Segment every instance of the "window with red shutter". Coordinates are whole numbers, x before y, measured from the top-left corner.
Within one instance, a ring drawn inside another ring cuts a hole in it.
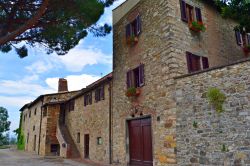
[[[201,57],[193,54],[189,52],[186,53],[187,62],[188,72],[190,73],[202,70],[202,69],[206,69],[209,68],[209,62],[207,57]]]
[[[132,36],[134,37],[138,37],[140,35],[141,31],[141,18],[139,14],[133,21],[126,25],[126,36],[127,42]]]
[[[135,87],[136,88],[141,87],[145,85],[144,67],[144,64],[141,64],[141,65],[132,70],[128,71],[127,74],[127,88]]]
[[[186,3],[185,0],[180,0],[180,1],[181,17],[182,21],[189,23],[190,23],[194,22],[192,21],[203,22],[202,17],[202,13],[200,8],[196,7],[195,8],[191,5]],[[195,19],[196,17],[196,21]]]

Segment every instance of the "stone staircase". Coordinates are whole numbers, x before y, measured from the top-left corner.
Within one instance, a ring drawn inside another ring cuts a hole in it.
[[[63,122],[62,120],[64,115],[60,111],[59,119],[57,125],[57,129],[56,136],[60,145],[60,156],[66,158],[79,158],[81,157],[80,153],[77,148],[72,137],[71,136],[69,131],[67,127]]]
[[[67,158],[80,158],[80,154],[73,140],[73,139],[70,134],[67,127],[65,126],[67,125],[60,125],[60,129],[62,134],[62,136],[64,139],[66,143],[67,147]]]

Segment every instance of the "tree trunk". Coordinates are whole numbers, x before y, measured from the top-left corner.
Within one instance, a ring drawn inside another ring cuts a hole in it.
[[[31,19],[26,22],[26,24],[25,24],[16,30],[8,34],[7,35],[0,38],[0,46],[5,44],[13,40],[18,36],[25,32],[27,30],[31,28],[38,23],[39,19],[43,16],[46,11],[49,4],[49,0],[44,0],[36,14]]]

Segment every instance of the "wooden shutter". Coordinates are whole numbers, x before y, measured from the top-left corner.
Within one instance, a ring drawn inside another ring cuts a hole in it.
[[[202,22],[202,18],[201,9],[196,7],[195,10],[196,14],[196,18],[198,22]]]
[[[88,105],[85,103],[87,103],[86,100],[87,102],[86,96],[85,94],[84,97],[84,106]]]
[[[202,57],[202,61],[203,69],[205,69],[209,68],[209,62],[207,57]]]
[[[128,39],[131,35],[131,24],[128,24],[126,27],[126,38]]]
[[[247,33],[247,44],[250,45],[250,33]]]
[[[89,96],[89,103],[91,106],[92,102],[92,92],[90,92],[88,96]]]
[[[101,100],[104,100],[105,98],[105,91],[104,93],[105,89],[104,84],[101,88]]]
[[[240,32],[239,31],[235,31],[236,41],[238,45],[242,45],[243,44],[242,40],[242,36]]]
[[[133,87],[132,86],[132,71],[128,71],[127,74],[127,88]]]
[[[141,64],[139,67],[139,85],[140,87],[144,86],[144,81],[145,83],[144,79],[145,81],[144,76],[144,64]]]
[[[187,62],[188,72],[190,73],[192,69],[192,68],[191,65],[192,67],[192,62],[191,58],[192,54],[190,52],[186,52],[186,56]]]
[[[137,25],[136,31],[137,29],[136,35],[138,36],[141,32],[141,18],[139,14],[136,19],[136,27]]]
[[[186,2],[184,0],[180,0],[180,5],[181,13],[181,17],[182,21],[187,22],[188,22],[187,14],[186,7]]]
[[[187,59],[187,64],[189,73],[193,72],[198,71],[201,69],[200,57],[189,52],[188,51],[186,55]]]

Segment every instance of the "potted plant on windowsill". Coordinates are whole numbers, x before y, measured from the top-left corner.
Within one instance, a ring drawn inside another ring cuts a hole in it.
[[[139,96],[141,92],[140,93],[140,89],[133,87],[131,87],[127,89],[126,93],[125,93],[127,97],[138,97]]]
[[[206,28],[204,24],[202,23],[204,22],[193,21],[193,22],[189,24],[189,27],[192,31],[197,32],[205,32],[206,30]]]
[[[139,40],[137,36],[134,35],[130,36],[127,40],[127,44],[131,45],[132,46],[138,43]]]
[[[244,46],[243,49],[244,52],[246,56],[250,53],[250,45],[246,45],[248,46]]]

